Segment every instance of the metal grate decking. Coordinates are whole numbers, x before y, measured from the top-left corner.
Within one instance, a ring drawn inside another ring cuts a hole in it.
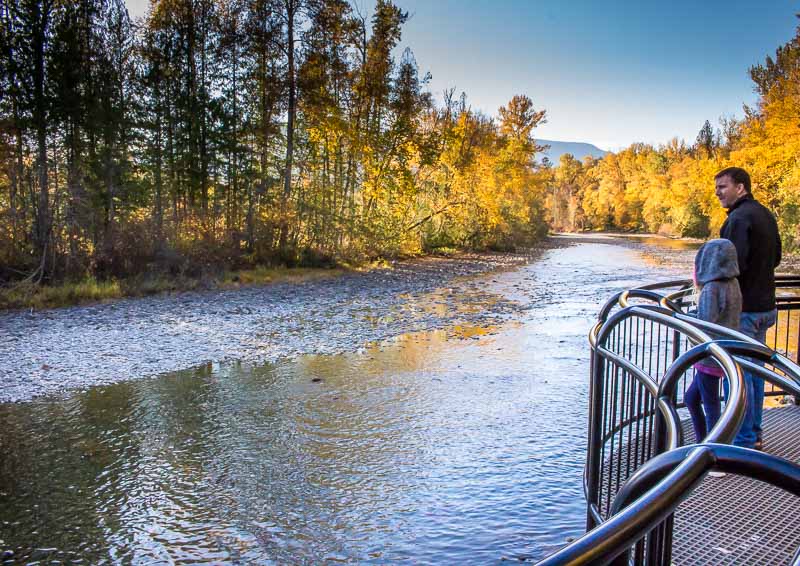
[[[800,500],[795,496],[761,482],[730,474],[721,478],[707,477],[689,499],[680,505],[675,515],[673,562],[676,566],[693,565],[773,565],[790,563],[800,544],[800,519],[798,515]],[[764,445],[767,452],[800,463],[800,406],[787,406],[764,411]],[[690,422],[684,422],[686,443],[694,441]]]

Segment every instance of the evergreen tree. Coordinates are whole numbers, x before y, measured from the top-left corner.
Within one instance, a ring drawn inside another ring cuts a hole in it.
[[[707,119],[699,132],[696,139],[696,146],[699,150],[704,151],[705,157],[713,157],[715,149],[716,143],[713,129],[709,121]]]

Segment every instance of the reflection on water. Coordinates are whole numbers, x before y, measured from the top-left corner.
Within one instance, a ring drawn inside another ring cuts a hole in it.
[[[86,563],[292,563],[332,561],[442,563],[485,563],[541,557],[583,531],[582,478],[585,442],[588,354],[584,338],[601,300],[624,286],[674,274],[653,272],[633,251],[607,245],[584,244],[550,252],[536,263],[516,271],[489,276],[478,285],[531,307],[520,320],[497,327],[461,327],[400,337],[347,355],[305,357],[272,366],[210,365],[161,377],[96,388],[64,398],[0,407],[0,546],[10,561],[82,561]]]

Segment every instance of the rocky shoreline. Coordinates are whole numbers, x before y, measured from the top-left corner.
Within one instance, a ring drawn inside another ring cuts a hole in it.
[[[42,396],[191,368],[205,364],[239,361],[256,365],[309,354],[334,354],[348,352],[407,333],[428,331],[466,325],[487,326],[507,320],[532,306],[531,300],[517,300],[497,288],[487,274],[512,269],[535,261],[545,250],[573,245],[597,243],[617,245],[636,250],[655,264],[667,263],[690,278],[694,249],[702,243],[651,236],[588,233],[554,235],[535,248],[518,253],[464,253],[449,257],[429,257],[396,262],[386,267],[316,280],[125,299],[110,303],[30,312],[21,311],[0,313],[0,402],[23,402]],[[524,288],[514,290],[527,294]]]
[[[495,323],[525,306],[486,290],[480,275],[532,262],[544,249],[569,244],[564,239],[548,239],[540,248],[518,253],[466,253],[451,257],[431,257],[399,262],[385,268],[303,283],[285,283],[232,290],[219,290],[121,300],[112,303],[32,312],[9,312],[0,314],[0,402],[22,402],[41,396],[190,368],[209,362],[241,361],[256,364],[307,354],[331,354],[357,350],[366,344],[382,341],[404,333],[432,330],[463,324],[483,325]]]

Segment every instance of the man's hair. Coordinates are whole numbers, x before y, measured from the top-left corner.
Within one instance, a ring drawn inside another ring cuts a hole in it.
[[[747,171],[739,167],[728,167],[718,172],[714,178],[715,180],[728,175],[736,184],[743,184],[747,193],[751,193],[751,180]]]

